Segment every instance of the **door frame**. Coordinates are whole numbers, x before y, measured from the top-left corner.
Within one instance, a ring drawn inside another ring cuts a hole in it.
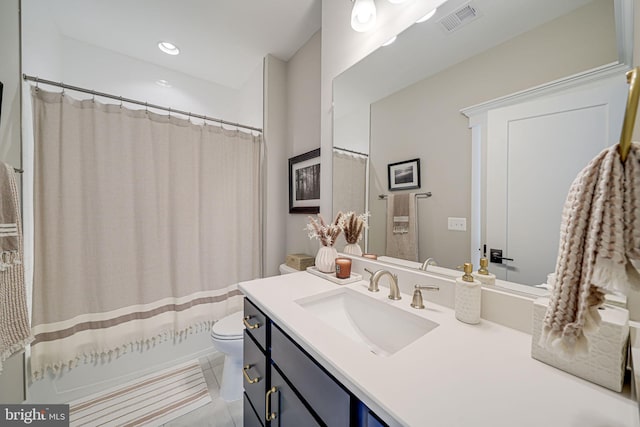
[[[480,258],[488,254],[488,248],[483,248],[486,241],[486,210],[487,202],[486,198],[487,180],[486,168],[487,162],[488,116],[489,111],[519,104],[549,96],[592,84],[597,84],[603,80],[615,78],[624,79],[625,73],[632,68],[629,64],[620,62],[609,64],[576,74],[538,86],[460,110],[461,114],[468,118],[468,126],[471,131],[472,156],[471,169],[471,197],[470,246],[469,251],[471,263],[478,266]]]

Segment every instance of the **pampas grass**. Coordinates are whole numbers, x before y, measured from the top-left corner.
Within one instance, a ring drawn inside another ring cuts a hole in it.
[[[354,244],[362,239],[362,233],[368,225],[368,213],[364,213],[359,215],[352,211],[348,211],[344,216],[344,222],[343,229],[346,241],[350,244]]]
[[[320,240],[323,246],[332,246],[343,229],[344,225],[344,214],[340,211],[334,220],[331,224],[327,225],[320,214],[317,215],[318,220],[316,220],[310,216],[309,217],[310,222],[306,226],[305,228],[308,232],[309,239],[315,238]]]

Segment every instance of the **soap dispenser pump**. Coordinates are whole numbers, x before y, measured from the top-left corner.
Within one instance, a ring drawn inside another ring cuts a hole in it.
[[[481,283],[473,278],[475,277],[472,275],[473,267],[471,263],[464,263],[464,275],[456,279],[455,292],[455,315],[457,319],[463,322],[471,324],[476,324],[480,322],[481,302]]]
[[[495,285],[496,278],[495,274],[490,273],[487,267],[489,262],[487,258],[480,258],[480,267],[477,271],[473,273],[473,278],[485,285]]]

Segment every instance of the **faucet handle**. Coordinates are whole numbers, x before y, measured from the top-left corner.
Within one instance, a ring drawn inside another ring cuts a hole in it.
[[[378,283],[374,279],[374,277],[375,273],[364,267],[364,271],[370,274],[371,276],[369,279],[369,285],[368,290],[371,292],[378,292],[379,290]]]
[[[421,291],[422,289],[430,291],[438,291],[440,287],[432,285],[420,285],[416,284],[414,287],[413,299],[412,300],[411,307],[418,309],[422,309],[425,308]]]
[[[419,285],[417,284],[413,287],[417,290],[439,291],[439,286],[433,285]]]

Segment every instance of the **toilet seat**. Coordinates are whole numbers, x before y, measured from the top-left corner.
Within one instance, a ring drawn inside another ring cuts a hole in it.
[[[243,338],[243,330],[244,328],[242,320],[243,311],[238,311],[223,318],[214,324],[211,331],[211,337],[218,340],[237,340]]]

